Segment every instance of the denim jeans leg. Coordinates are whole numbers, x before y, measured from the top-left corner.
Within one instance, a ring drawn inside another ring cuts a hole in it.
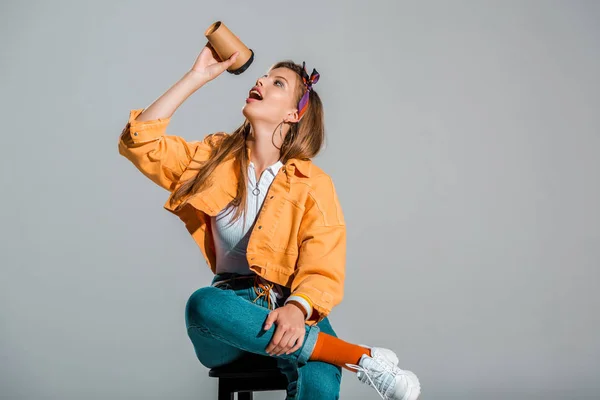
[[[187,301],[185,314],[186,324],[188,335],[194,344],[197,353],[202,351],[198,349],[205,349],[205,342],[199,338],[208,338],[221,342],[238,349],[270,357],[281,358],[295,361],[301,364],[306,363],[314,348],[320,327],[316,325],[311,326],[305,325],[305,339],[301,348],[290,354],[283,354],[276,356],[269,355],[265,350],[272,339],[277,326],[273,324],[267,331],[263,329],[264,323],[271,310],[248,300],[252,289],[245,289],[247,294],[244,298],[233,290],[225,290],[211,286],[197,289]]]
[[[197,358],[206,368],[213,368],[228,364],[239,358],[246,352],[231,345],[209,336],[198,334],[197,330],[193,330],[188,329],[188,336],[192,341]]]
[[[305,363],[299,364],[293,360],[279,359],[277,361],[279,369],[285,374],[288,380],[287,395],[286,400],[308,400],[312,399],[333,400],[338,400],[340,395],[341,382],[342,376],[342,368],[325,362],[309,360]],[[327,317],[317,324],[322,332],[337,337]]]

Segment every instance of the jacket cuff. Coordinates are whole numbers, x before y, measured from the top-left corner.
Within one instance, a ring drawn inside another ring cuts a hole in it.
[[[288,297],[284,303],[285,306],[289,301],[294,301],[298,303],[303,306],[303,307],[306,311],[306,315],[305,320],[306,322],[312,315],[313,309],[311,304],[307,297],[303,295],[295,294],[297,295],[292,295]]]
[[[135,143],[143,143],[155,140],[159,138],[165,134],[167,125],[170,123],[171,118],[162,118],[144,121],[139,121],[135,120],[146,108],[141,108],[139,109],[131,109],[128,122],[131,140]]]

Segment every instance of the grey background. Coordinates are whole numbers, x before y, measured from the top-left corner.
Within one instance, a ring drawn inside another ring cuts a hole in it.
[[[422,381],[422,399],[598,399],[599,376],[600,152],[600,3],[596,1],[391,1],[287,2],[283,1],[3,2],[0,6],[2,145],[0,395],[7,399],[214,399],[217,385],[197,359],[185,331],[184,304],[194,290],[209,283],[212,275],[181,221],[161,207],[169,194],[141,175],[117,150],[117,140],[131,109],[146,107],[188,71],[205,42],[203,31],[220,18],[256,52],[255,64],[241,76],[225,74],[198,91],[175,113],[167,132],[193,140],[218,130],[232,130],[242,122],[241,110],[248,90],[273,62],[290,57],[322,73],[317,87],[325,105],[328,140],[326,150],[313,161],[333,177],[349,228],[346,298],[329,316],[339,336],[348,341],[392,348],[399,354],[401,368],[413,370]],[[344,370],[341,399],[376,399],[378,394]],[[283,399],[283,392],[257,394],[256,399]]]

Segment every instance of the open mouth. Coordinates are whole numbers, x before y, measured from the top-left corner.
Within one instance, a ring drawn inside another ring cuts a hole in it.
[[[249,92],[249,96],[248,99],[258,100],[258,101],[262,100],[262,98],[261,94],[257,90],[253,89]]]

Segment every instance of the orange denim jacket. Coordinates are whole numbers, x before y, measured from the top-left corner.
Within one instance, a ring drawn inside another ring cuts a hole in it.
[[[310,161],[291,158],[287,161],[277,174],[269,189],[250,236],[247,248],[247,259],[250,269],[267,280],[290,288],[292,294],[306,298],[313,307],[313,314],[305,323],[312,326],[324,319],[343,298],[344,288],[346,253],[346,228],[343,214],[334,185],[329,175]],[[206,161],[210,154],[209,140],[213,143],[229,134],[222,132],[206,136],[201,141],[187,141],[179,136],[170,135],[165,132],[171,118],[146,121],[136,121],[137,116],[143,112],[144,108],[130,110],[129,119],[119,138],[119,153],[128,159],[148,178],[171,193],[163,207],[180,218],[201,250],[210,269],[216,274],[216,257],[209,217],[217,215],[236,195],[238,175],[233,167],[234,157],[221,163],[213,172],[213,183],[197,193],[170,206],[169,201],[180,184],[197,173],[198,162]],[[179,210],[174,209],[184,201],[188,202]],[[193,162],[196,170],[187,168]]]

